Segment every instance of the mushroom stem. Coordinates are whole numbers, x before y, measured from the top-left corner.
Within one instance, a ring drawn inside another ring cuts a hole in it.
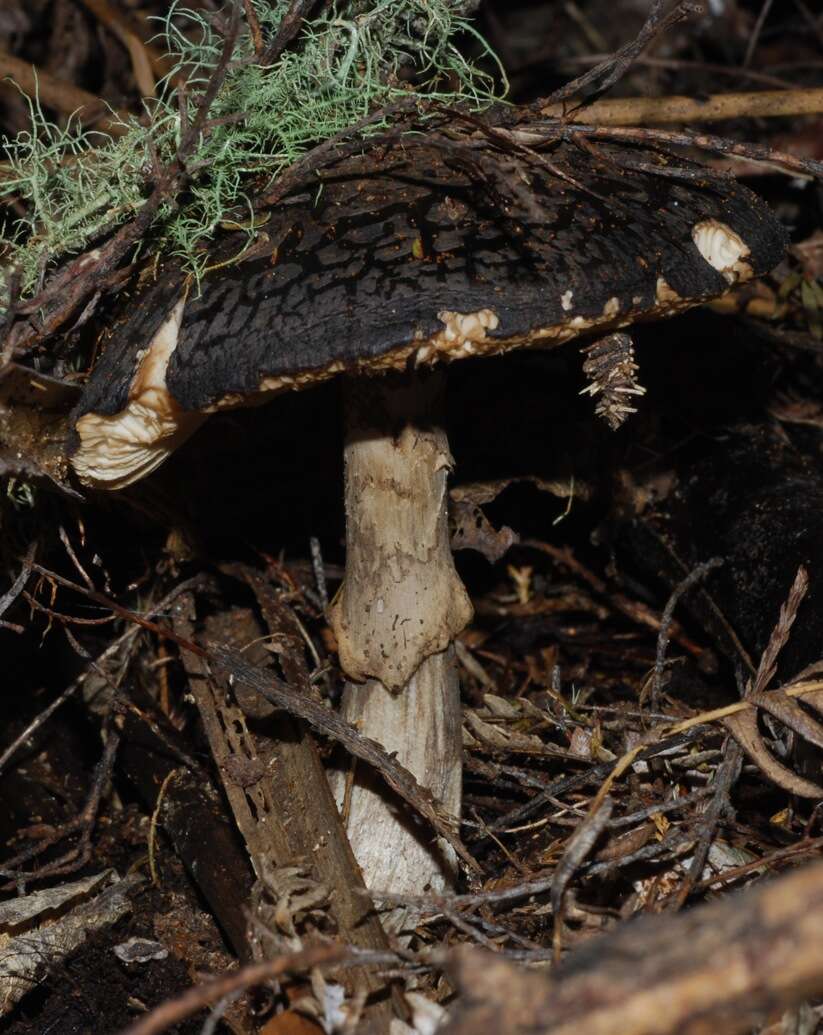
[[[443,423],[445,380],[441,371],[348,381],[346,389],[345,491],[347,519],[347,554],[345,582],[330,609],[330,621],[336,635],[342,667],[352,681],[345,686],[343,716],[391,752],[455,815],[459,815],[461,796],[461,721],[458,678],[452,640],[471,618],[471,603],[455,570],[448,537],[446,481],[452,462]],[[448,849],[434,841],[430,832],[416,825],[401,802],[392,799],[381,782],[361,768],[346,777],[340,775],[335,788],[339,804],[346,804],[348,834],[368,887],[400,893],[444,889],[454,878],[455,862]]]

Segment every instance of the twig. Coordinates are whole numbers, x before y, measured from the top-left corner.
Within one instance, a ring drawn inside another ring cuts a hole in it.
[[[815,35],[820,46],[823,47],[823,23],[820,19],[816,19],[803,0],[794,0],[794,5]]]
[[[273,183],[266,187],[254,201],[255,212],[270,207],[279,202],[312,171],[316,172],[325,165],[330,165],[347,156],[362,150],[363,145],[362,132],[395,116],[408,113],[425,107],[417,97],[411,97],[391,103],[374,111],[310,150],[281,173]],[[401,128],[396,128],[382,135],[371,143],[387,143],[400,136]]]
[[[807,855],[819,856],[820,852],[823,847],[823,837],[816,838],[806,838],[794,844],[778,849],[763,857],[727,870],[703,880],[696,886],[696,890],[701,891],[706,890],[720,884],[725,885],[759,871],[767,870],[775,864]]]
[[[4,614],[14,602],[21,593],[33,569],[34,558],[36,553],[36,543],[32,543],[29,547],[23,562],[20,572],[10,587],[0,598],[0,617]],[[0,771],[2,768],[2,761],[0,761]]]
[[[613,809],[613,801],[606,796],[596,809],[590,810],[587,816],[581,821],[568,841],[562,856],[554,872],[551,890],[551,903],[554,914],[553,951],[555,962],[559,962],[562,945],[563,921],[563,903],[566,890],[575,872],[591,851],[595,843],[609,822]]]
[[[82,618],[58,612],[48,607],[40,602],[24,589],[22,595],[33,609],[48,616],[50,620],[59,621],[64,627],[72,624],[77,625],[94,626],[106,624],[116,620],[116,615],[108,614],[100,618]]]
[[[312,566],[318,595],[323,610],[327,609],[329,602],[329,598],[324,565],[321,546],[318,538],[313,535],[310,539],[310,546]]]
[[[658,701],[662,686],[662,681],[667,651],[670,639],[670,631],[675,608],[680,600],[686,593],[700,582],[712,571],[724,563],[723,558],[716,557],[696,566],[675,588],[671,594],[665,606],[661,619],[656,648],[656,653],[651,703],[652,709],[656,710],[658,706]]]
[[[658,632],[661,627],[661,620],[643,603],[631,600],[619,592],[611,592],[606,583],[578,560],[568,547],[560,547],[534,539],[522,540],[520,546],[535,549],[547,554],[586,582],[594,592],[603,597],[612,604],[615,609],[637,624]],[[672,637],[686,650],[695,657],[703,655],[703,648],[689,639],[677,623],[671,622],[670,627]]]
[[[743,750],[733,738],[729,737],[725,742],[723,759],[716,772],[713,797],[707,806],[698,826],[698,839],[688,871],[672,903],[672,908],[676,910],[682,908],[702,874],[717,827],[722,817],[731,811],[730,794],[741,772],[744,758]]]
[[[78,558],[64,527],[61,524],[58,529],[59,536],[70,559],[88,588],[94,589],[94,584],[91,578],[83,568]]]
[[[131,61],[134,77],[139,90],[144,97],[154,97],[156,93],[156,85],[152,66],[161,62],[160,56],[134,32],[122,14],[113,8],[107,0],[81,0],[85,7],[118,38],[128,52]]]
[[[763,0],[762,6],[750,37],[742,64],[744,68],[750,65],[759,41],[764,24],[768,16],[774,0]]]
[[[626,141],[647,146],[665,144],[669,146],[695,148],[784,167],[794,173],[823,179],[823,162],[812,159],[802,158],[767,146],[732,141],[727,138],[708,134],[634,127],[604,126],[595,126],[587,124],[564,124],[557,122],[516,127],[512,130],[497,130],[501,139],[509,138],[516,143],[525,143],[535,148],[552,143],[558,139],[577,141],[584,138],[591,139]]]
[[[11,886],[7,885],[1,890],[10,890],[15,885],[56,875],[70,873],[82,868],[91,858],[91,838],[104,792],[109,783],[121,735],[111,726],[106,732],[106,740],[102,755],[95,768],[91,789],[80,813],[71,821],[58,827],[29,847],[3,863],[0,873],[14,882]],[[41,854],[60,841],[78,831],[81,836],[78,844],[60,857],[32,872],[19,871],[15,868]]]
[[[669,833],[660,841],[655,841],[619,858],[592,862],[583,867],[581,875],[586,877],[611,875],[620,869],[641,862],[659,861],[662,857],[670,861],[691,850],[694,842],[694,836],[679,829]]]
[[[252,42],[256,59],[260,61],[264,48],[264,41],[259,21],[255,10],[251,0],[243,0],[244,11]]]
[[[521,805],[493,821],[489,826],[492,831],[506,830],[516,823],[520,823],[542,807],[550,803],[553,798],[581,788],[591,783],[601,781],[609,776],[620,761],[599,764],[581,773],[559,779]],[[648,760],[674,747],[685,746],[698,738],[700,734],[694,731],[690,731],[684,738],[675,737],[654,743],[650,743],[653,738],[649,736],[649,743],[639,745],[632,754],[632,761]]]
[[[548,103],[556,103],[567,100],[597,82],[594,96],[602,94],[622,78],[645,48],[657,35],[666,31],[675,24],[700,12],[701,6],[688,0],[682,0],[666,13],[667,0],[653,0],[650,12],[638,35],[601,63],[557,90],[548,99]]]
[[[823,112],[823,88],[800,88],[766,91],[720,93],[701,99],[685,96],[643,97],[604,99],[592,104],[584,103],[575,112],[575,121],[602,126],[638,125],[718,121],[739,118],[781,117],[819,114]],[[540,108],[540,115],[561,118],[565,112],[562,105],[548,104]]]
[[[152,882],[155,887],[160,887],[160,882],[156,866],[155,849],[157,837],[157,830],[161,807],[169,785],[180,770],[175,767],[167,773],[159,789],[155,805],[151,815],[148,840],[148,862]]]
[[[402,894],[386,891],[370,891],[371,897],[375,900],[391,905],[407,905],[417,910],[434,913],[439,913],[447,909],[454,910],[486,905],[495,905],[519,900],[550,891],[554,880],[554,873],[546,877],[520,883],[514,886],[476,893],[447,896],[431,895],[414,895]]]
[[[197,144],[199,136],[203,132],[211,107],[225,80],[238,36],[240,21],[240,9],[238,1],[231,2],[231,10],[229,23],[225,31],[221,54],[200,100],[195,118],[181,138],[177,154],[178,162],[182,167]]]
[[[316,0],[291,0],[288,8],[284,14],[279,25],[274,40],[264,52],[260,60],[260,65],[267,66],[273,64],[282,54],[296,36],[306,17]]]

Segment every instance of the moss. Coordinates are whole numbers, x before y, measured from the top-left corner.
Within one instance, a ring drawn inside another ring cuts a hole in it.
[[[314,145],[347,128],[382,105],[416,93],[450,102],[468,100],[480,107],[493,100],[493,81],[461,55],[454,41],[459,32],[476,33],[459,13],[461,5],[453,0],[375,0],[330,8],[320,17],[305,24],[298,40],[269,68],[256,61],[249,27],[243,22],[227,77],[209,112],[210,127],[186,162],[191,175],[183,193],[160,210],[151,229],[152,246],[181,257],[195,273],[200,273],[201,246],[228,211],[247,201],[245,193],[252,175],[264,172],[274,178]],[[175,60],[174,71],[162,82],[159,99],[145,103],[144,119],[130,118],[125,134],[117,138],[86,130],[73,118],[64,129],[46,119],[36,99],[30,102],[31,128],[7,144],[9,173],[0,186],[0,199],[14,195],[26,205],[26,215],[3,228],[2,293],[7,295],[10,272],[19,270],[23,295],[31,295],[46,268],[86,248],[137,213],[150,193],[152,169],[174,158],[181,134],[180,97],[176,73],[185,74],[188,119],[195,118],[198,101],[221,55],[223,39],[208,16],[174,5],[162,24],[161,36]],[[273,39],[287,6],[286,0],[253,0],[265,41]],[[481,39],[483,53],[493,56]]]

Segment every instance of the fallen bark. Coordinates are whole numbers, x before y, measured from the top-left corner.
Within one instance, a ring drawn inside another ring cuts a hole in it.
[[[585,946],[552,973],[528,971],[504,959],[473,948],[459,949],[449,967],[462,995],[441,1035],[473,1035],[477,1032],[505,1032],[509,1035],[728,1035],[752,1030],[771,1011],[788,1008],[823,992],[823,864],[819,863],[684,914],[667,914],[642,919]]]
[[[204,660],[189,653],[183,661],[225,793],[258,879],[274,881],[289,868],[305,869],[307,875],[327,892],[324,908],[334,920],[339,940],[365,950],[388,951],[388,940],[367,893],[345,832],[313,737],[302,722],[252,696],[270,712],[252,727],[226,684],[211,674]],[[253,571],[238,566],[234,574],[247,581],[257,597],[270,632],[282,646],[280,657],[284,673],[292,680],[308,685],[308,672],[302,654],[302,642],[290,616],[266,581]],[[206,636],[239,644],[259,639],[260,628],[247,612],[236,610],[212,616],[206,621]],[[378,1000],[370,1004],[367,1013],[374,1030],[387,1030],[391,1014],[386,982],[370,971],[353,972],[349,992],[361,991]],[[193,635],[194,600],[184,598],[174,608],[175,631],[189,639]]]

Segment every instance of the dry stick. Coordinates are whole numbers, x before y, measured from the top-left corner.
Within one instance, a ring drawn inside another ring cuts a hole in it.
[[[264,41],[262,32],[257,15],[251,0],[243,0],[244,10],[247,24],[252,40],[255,56],[259,60],[263,54],[264,46]]]
[[[355,894],[364,884],[347,839],[314,739],[304,725],[287,715],[275,713],[264,727],[251,728],[239,703],[223,684],[211,677],[204,660],[184,655],[184,664],[226,795],[258,878],[275,877],[279,868],[305,865],[328,891],[328,910],[341,940],[363,949],[386,951],[390,946],[372,904]],[[229,568],[233,575],[246,581],[254,593],[268,629],[283,645],[279,663],[290,684],[306,686],[309,678],[303,654],[303,643],[292,613],[260,573],[239,564]],[[273,760],[261,778],[244,781],[232,780],[232,762]],[[190,636],[194,617],[193,597],[182,598],[175,609],[174,627]],[[375,1031],[389,1028],[390,1012],[388,1001],[371,1005],[367,1016]],[[379,993],[385,990],[368,974],[355,976],[347,992]],[[219,615],[206,620],[206,631],[234,627],[241,638],[247,633],[236,619],[225,623]]]
[[[311,536],[309,540],[312,566],[317,592],[323,611],[327,609],[329,602],[329,597],[321,545],[317,537]]]
[[[22,565],[21,570],[9,589],[0,597],[0,617],[4,614],[22,592],[31,573],[37,546],[36,542],[32,543],[27,552]],[[2,626],[17,629],[22,632],[22,627],[14,626],[4,622]],[[0,761],[0,770],[3,765]]]
[[[626,127],[602,127],[568,126],[568,130],[593,139],[618,140],[650,144],[664,143],[679,147],[693,147],[730,156],[780,165],[797,174],[823,178],[823,162],[812,159],[802,158],[767,146],[735,142],[723,137],[702,133]]]
[[[696,566],[675,588],[666,603],[661,619],[657,642],[651,702],[652,711],[656,711],[662,686],[662,680],[667,651],[670,639],[670,632],[675,608],[680,600],[687,592],[701,581],[712,571],[724,563],[723,558],[716,557]]]
[[[256,212],[278,204],[311,171],[317,172],[325,165],[331,164],[354,153],[362,151],[363,143],[360,133],[392,117],[406,114],[425,107],[417,97],[411,96],[382,107],[342,130],[307,152],[280,174],[272,185],[265,188],[252,204]],[[372,144],[393,142],[401,131],[396,127],[377,138],[369,138]]]
[[[776,850],[760,858],[733,868],[727,869],[703,880],[697,885],[697,890],[701,891],[706,890],[720,884],[724,886],[731,882],[759,871],[767,870],[774,864],[800,858],[811,854],[818,855],[823,847],[823,837],[816,838],[806,838],[794,844]]]
[[[74,819],[57,827],[41,839],[11,858],[3,861],[0,874],[10,879],[10,883],[3,886],[2,890],[7,891],[22,883],[62,874],[72,873],[86,865],[92,855],[91,836],[105,790],[110,781],[116,755],[121,740],[119,732],[112,728],[108,732],[102,755],[95,768],[90,791],[82,808]],[[79,843],[59,857],[30,872],[16,868],[37,857],[70,835],[80,832]]]
[[[749,66],[756,50],[763,26],[767,18],[774,0],[763,0],[762,6],[749,40],[743,62],[744,68]]]
[[[314,5],[315,0],[292,0],[282,18],[275,37],[271,44],[264,52],[260,60],[261,65],[266,66],[274,64],[297,35],[306,16]]]
[[[730,736],[725,742],[723,759],[716,772],[713,796],[700,820],[698,840],[688,872],[674,898],[672,909],[677,910],[682,908],[695,886],[703,871],[707,857],[719,823],[723,815],[731,810],[730,799],[731,791],[741,772],[744,758],[744,753],[740,745]]]
[[[556,561],[584,580],[592,590],[610,602],[614,608],[635,623],[658,632],[661,628],[661,619],[649,608],[645,604],[630,599],[621,593],[610,591],[606,582],[587,568],[576,558],[568,547],[560,547],[534,539],[522,540],[520,545],[546,553]],[[669,623],[669,635],[693,656],[700,657],[704,652],[704,648],[690,640],[678,624],[673,621]]]
[[[646,46],[658,35],[684,19],[703,12],[701,6],[688,0],[681,0],[666,13],[667,0],[653,0],[650,12],[638,35],[601,63],[557,90],[548,99],[548,103],[565,101],[593,83],[597,83],[596,95],[603,93],[623,77]]]
[[[517,145],[526,144],[536,148],[550,144],[559,139],[579,142],[585,139],[615,140],[653,146],[661,143],[677,147],[695,148],[725,155],[784,166],[794,174],[823,178],[823,162],[799,157],[767,146],[736,142],[727,138],[708,134],[644,128],[640,127],[596,126],[585,124],[565,124],[557,122],[517,127],[511,130],[495,129],[496,135]]]
[[[661,68],[680,71],[731,77],[762,83],[773,88],[781,90],[793,90],[796,84],[786,79],[758,71],[708,62],[656,57],[643,55],[635,60],[636,65],[652,68]],[[602,62],[607,55],[601,54],[586,55],[562,58],[556,62],[557,69],[573,68],[583,65],[593,65]],[[538,63],[537,59],[533,59],[530,64]],[[543,57],[538,60],[545,61],[547,57]]]
[[[749,92],[732,92],[712,95],[703,100],[682,96],[620,98],[600,100],[592,104],[584,104],[573,112],[575,122],[606,126],[704,122],[742,118],[778,117],[823,114],[823,88],[804,88]],[[564,118],[568,105],[548,104],[539,109],[541,114],[547,117]]]
[[[609,822],[613,809],[613,800],[605,796],[596,811],[592,810],[579,824],[567,842],[562,856],[554,872],[551,890],[551,903],[554,914],[553,943],[553,954],[555,962],[559,962],[562,948],[563,918],[563,903],[566,890],[575,872],[589,854],[598,838]]]
[[[543,806],[552,804],[555,798],[581,788],[591,783],[605,779],[611,772],[616,762],[607,762],[598,764],[581,773],[559,778],[527,801],[489,824],[489,831],[505,831],[515,823],[522,822]],[[662,752],[688,745],[700,736],[699,731],[691,731],[682,737],[663,740],[658,743],[640,746],[637,760],[644,761],[655,757]],[[483,837],[477,840],[482,843]]]
[[[678,829],[665,835],[661,841],[655,841],[619,858],[589,863],[582,868],[581,875],[587,877],[602,875],[612,875],[618,870],[639,862],[658,861],[663,858],[670,862],[691,851],[694,843],[693,835]]]
[[[124,134],[129,127],[125,124],[130,116],[126,110],[115,110],[112,118],[111,109],[100,98],[78,87],[0,50],[0,78],[13,80],[24,94],[32,98],[38,98],[41,103],[68,116],[77,113],[84,122],[97,125],[101,132],[117,136]]]
[[[802,0],[794,0],[794,5],[800,13],[809,26],[811,30],[816,36],[821,47],[823,47],[823,21],[816,18]]]

